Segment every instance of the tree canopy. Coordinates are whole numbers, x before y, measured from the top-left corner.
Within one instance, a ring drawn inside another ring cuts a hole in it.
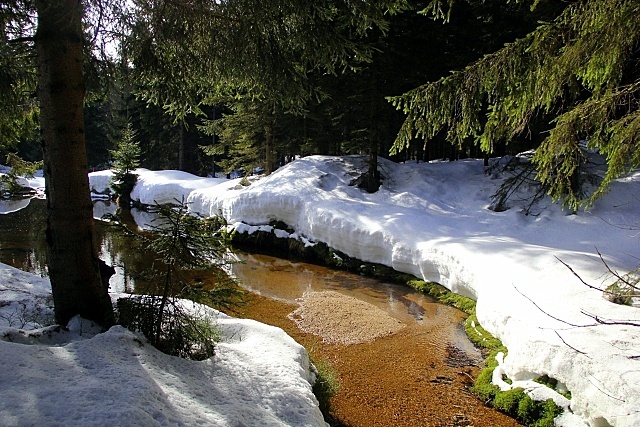
[[[307,74],[314,70],[332,73],[338,69],[353,66],[371,58],[372,49],[358,40],[374,27],[385,29],[387,25],[385,14],[402,9],[404,0],[384,0],[360,2],[324,0],[311,2],[303,0],[286,1],[276,0],[230,0],[226,2],[162,0],[135,0],[128,20],[129,34],[124,44],[123,55],[131,60],[136,81],[144,82],[144,90],[139,93],[149,101],[166,107],[179,118],[189,111],[197,111],[201,102],[214,102],[218,96],[244,96],[270,102],[288,109],[300,109],[315,90],[307,84]]]
[[[585,0],[569,3],[556,19],[541,24],[535,31],[476,61],[460,71],[390,99],[393,104],[408,114],[392,149],[398,151],[409,145],[414,138],[430,139],[445,129],[451,144],[461,145],[465,140],[472,139],[486,152],[491,152],[495,144],[501,141],[509,142],[517,136],[530,131],[533,122],[538,119],[547,120],[549,131],[537,149],[534,161],[537,167],[537,175],[554,199],[561,199],[571,209],[592,203],[606,188],[612,180],[640,165],[640,113],[639,109],[640,77],[638,50],[640,38],[640,3],[636,0]],[[575,183],[585,157],[581,148],[583,140],[588,148],[598,150],[606,157],[608,168],[597,191],[586,197]]]
[[[88,54],[94,46],[100,45],[104,28],[125,28],[129,35],[122,48],[122,62],[133,67],[131,75],[146,89],[143,94],[148,101],[167,108],[170,113],[183,122],[188,112],[201,112],[200,106],[205,97],[220,94],[251,97],[288,108],[299,108],[310,92],[305,84],[307,72],[316,69],[328,72],[368,57],[370,50],[355,40],[372,26],[385,27],[385,14],[402,5],[403,1],[383,0],[367,2],[333,1],[231,0],[223,2],[196,0],[134,0],[127,16],[118,1],[106,0],[91,3],[78,0],[15,0],[0,7],[0,22],[4,36],[0,48],[0,74],[7,77],[0,90],[15,96],[16,101],[8,104],[11,108],[21,105],[25,91],[20,89],[27,83],[33,83],[36,69],[47,204],[47,222],[48,264],[57,321],[62,324],[78,313],[108,327],[114,320],[107,289],[100,275],[99,260],[93,242],[93,221],[87,174],[88,170],[83,112],[90,75],[109,75],[102,66],[109,63],[105,54],[101,58]],[[27,54],[11,62],[17,52],[13,46],[22,46]]]

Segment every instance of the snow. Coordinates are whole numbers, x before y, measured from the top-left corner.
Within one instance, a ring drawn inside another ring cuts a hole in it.
[[[155,172],[144,169],[138,169],[134,171],[138,176],[137,184],[131,194],[131,199],[147,205],[182,202],[183,196],[185,201],[190,191],[206,188],[227,181],[220,178],[199,178],[185,172],[172,170]]]
[[[553,393],[530,381],[545,374],[572,392],[570,401],[553,394],[557,402],[570,408],[555,423],[560,426],[640,426],[640,309],[610,303],[599,290],[586,287],[563,263],[568,264],[586,282],[602,290],[614,281],[597,254],[599,250],[609,267],[623,274],[637,268],[640,257],[640,171],[614,182],[609,192],[587,211],[571,213],[545,199],[526,215],[524,200],[512,202],[509,210],[497,212],[488,209],[491,196],[506,177],[498,173],[487,175],[481,161],[434,162],[426,164],[396,164],[380,158],[380,168],[385,179],[379,192],[370,195],[349,184],[366,168],[366,159],[360,156],[336,157],[312,156],[297,160],[244,188],[238,179],[199,178],[182,172],[137,170],[139,178],[132,199],[148,204],[187,200],[192,211],[204,216],[222,214],[240,233],[266,228],[273,221],[282,221],[296,231],[292,234],[310,245],[319,242],[364,261],[379,263],[439,283],[460,294],[476,299],[478,322],[507,346],[508,354],[501,359],[495,380],[503,387],[522,386],[536,396]],[[243,328],[243,340],[224,342],[212,362],[176,361],[136,342],[137,336],[118,328],[92,338],[66,343],[63,351],[40,345],[29,346],[35,357],[51,357],[44,363],[18,370],[21,359],[6,362],[11,375],[32,371],[33,380],[22,390],[17,411],[42,407],[38,416],[47,417],[46,407],[56,415],[56,405],[47,406],[36,377],[56,363],[88,377],[73,390],[73,399],[94,395],[89,404],[95,420],[118,392],[118,406],[132,401],[131,411],[142,420],[159,420],[157,424],[191,424],[197,417],[225,425],[323,425],[310,391],[308,363],[302,351],[282,333],[256,323],[220,318],[221,327]],[[83,351],[100,360],[124,360],[122,369],[135,369],[120,376],[120,383],[133,382],[144,391],[97,389],[101,382],[120,373],[93,364],[85,368]],[[109,172],[89,175],[93,193],[102,193],[108,186]],[[200,389],[201,379],[212,377],[226,385]],[[279,337],[260,344],[251,342],[263,335],[262,327]],[[609,325],[597,324],[597,319],[618,319],[630,324]],[[11,382],[0,384],[0,394],[12,392]],[[220,391],[226,388],[240,394],[232,398]],[[148,412],[139,400],[138,395],[147,397]],[[13,283],[4,272],[0,283]],[[23,297],[13,286],[12,299]],[[110,342],[94,348],[94,340]],[[502,373],[512,381],[512,386],[502,380]],[[269,365],[266,361],[281,363],[288,367]],[[109,413],[109,420],[117,420],[117,413]],[[186,374],[191,368],[198,372],[192,377]],[[25,287],[36,279],[24,279]],[[52,372],[52,378],[66,377]],[[264,355],[273,351],[287,354]],[[1,308],[19,307],[14,303]]]
[[[33,177],[17,177],[16,182],[20,187],[31,188],[35,192],[35,196],[43,199],[45,191],[45,183],[42,170],[40,170],[35,173]],[[11,168],[4,165],[0,165],[0,176],[5,176],[9,172]],[[12,211],[9,209],[5,210],[4,205],[0,208],[0,212],[5,213],[9,213]],[[25,203],[28,204],[28,199]]]
[[[5,266],[0,266],[0,326],[0,390],[0,424],[4,426],[40,425],[99,426],[127,425],[148,426],[203,425],[230,426],[325,426],[311,387],[313,376],[306,351],[280,329],[246,319],[235,319],[200,305],[193,305],[193,309],[215,318],[224,338],[218,345],[214,357],[200,362],[182,359],[161,353],[147,343],[144,337],[116,325],[102,334],[84,320],[73,318],[67,329],[56,326],[25,331],[17,328],[30,328],[38,325],[23,323],[24,318],[51,315],[48,280]]]
[[[366,159],[357,156],[339,157],[310,156],[296,161],[245,188],[233,180],[185,192],[191,210],[205,216],[221,214],[241,231],[269,224],[273,221],[283,221],[308,242],[321,242],[360,260],[382,264],[442,284],[457,293],[477,299],[477,317],[484,328],[503,341],[509,351],[500,368],[516,385],[530,389],[532,379],[548,374],[573,393],[569,409],[558,425],[590,425],[640,426],[640,328],[636,326],[599,325],[586,313],[603,318],[640,321],[639,308],[616,305],[607,301],[599,291],[584,286],[562,262],[571,266],[586,282],[603,289],[612,282],[596,251],[600,251],[611,268],[622,273],[637,269],[640,252],[640,172],[614,182],[609,193],[586,212],[571,213],[545,199],[527,216],[523,211],[526,202],[513,202],[511,208],[503,212],[489,211],[490,197],[506,177],[500,173],[487,176],[481,160],[419,164],[397,164],[382,160],[380,164],[385,180],[379,192],[370,195],[349,184],[366,168]],[[154,199],[153,191],[164,192],[163,187],[146,187],[147,199]]]

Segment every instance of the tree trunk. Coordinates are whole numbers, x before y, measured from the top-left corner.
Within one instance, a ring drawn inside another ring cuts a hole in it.
[[[271,117],[268,123],[265,128],[265,148],[266,152],[265,159],[265,175],[269,175],[273,172],[275,163],[274,158],[274,153],[275,149],[274,144],[274,121]]]
[[[376,193],[380,186],[380,177],[378,171],[378,148],[380,136],[379,128],[379,111],[378,98],[380,97],[378,89],[378,76],[375,70],[371,72],[370,97],[369,137],[369,153],[368,170],[366,190],[370,193]]]
[[[38,16],[36,42],[39,82],[40,121],[44,163],[45,187],[47,202],[47,224],[46,237],[48,248],[48,266],[57,323],[64,325],[76,314],[95,321],[105,327],[114,323],[113,311],[107,287],[102,282],[97,251],[94,246],[93,213],[89,189],[83,110],[84,95],[83,68],[83,41],[82,24],[83,10],[80,0],[38,0],[36,4]]]
[[[185,126],[184,121],[181,121],[179,125],[179,130],[178,153],[178,170],[182,171],[186,171],[185,160],[185,139],[184,130]]]
[[[367,192],[372,193],[377,192],[380,186],[380,179],[379,174],[377,169],[378,165],[377,150],[377,144],[372,140],[370,148],[368,164],[367,187]]]

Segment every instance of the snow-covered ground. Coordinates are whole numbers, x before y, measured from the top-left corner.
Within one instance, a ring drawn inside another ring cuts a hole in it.
[[[605,289],[612,281],[596,252],[602,253],[609,267],[623,273],[636,269],[640,261],[640,172],[614,182],[609,193],[586,212],[571,214],[545,199],[526,216],[523,212],[524,201],[513,202],[511,209],[501,212],[489,211],[490,197],[504,180],[505,175],[486,176],[482,161],[472,160],[423,164],[398,164],[380,160],[385,181],[380,191],[369,195],[350,184],[367,165],[363,157],[329,157],[313,156],[298,160],[245,188],[236,180],[205,179],[174,171],[153,172],[139,169],[140,181],[132,197],[145,203],[187,200],[192,210],[204,216],[221,214],[238,229],[248,232],[276,220],[285,222],[308,242],[321,241],[353,257],[389,266],[440,283],[458,293],[477,299],[477,317],[484,327],[503,341],[509,351],[498,372],[510,377],[514,386],[534,387],[531,379],[545,375],[556,379],[573,393],[569,408],[557,425],[640,426],[640,309],[609,303],[600,291],[586,287],[562,262],[569,264],[588,284]],[[90,174],[92,189],[99,194],[109,185],[110,172]],[[297,363],[300,373],[292,376],[292,381],[307,381],[304,363]],[[617,325],[597,324],[597,319],[614,319],[628,323]],[[305,409],[310,424],[318,422],[316,410]],[[120,329],[110,335],[132,336]],[[284,393],[281,400],[289,402],[288,394]],[[86,369],[78,362],[77,371]],[[224,346],[217,357],[224,357]],[[245,385],[242,378],[233,380]]]
[[[186,426],[200,425],[221,426],[326,426],[311,387],[313,377],[306,350],[280,329],[245,319],[235,319],[202,306],[193,306],[215,318],[224,338],[218,345],[214,357],[204,361],[192,361],[166,355],[153,348],[143,337],[119,326],[100,334],[87,322],[74,317],[67,330],[56,327],[33,329],[34,323],[52,316],[49,307],[50,289],[49,280],[0,264],[0,426]]]
[[[364,157],[303,157],[245,188],[234,181],[213,180],[197,189],[151,184],[146,171],[140,173],[146,188],[143,201],[179,199],[188,193],[189,208],[204,216],[220,214],[241,230],[251,230],[275,220],[283,221],[305,239],[322,242],[353,257],[389,266],[441,284],[458,293],[477,299],[477,317],[484,327],[503,341],[509,351],[500,369],[518,386],[533,387],[532,379],[545,375],[556,379],[573,393],[569,410],[558,425],[640,426],[640,325],[640,309],[613,304],[584,284],[562,263],[567,263],[584,281],[603,290],[613,281],[596,252],[601,252],[610,268],[623,273],[635,270],[640,262],[640,172],[614,182],[609,193],[586,212],[571,213],[545,199],[526,216],[522,209],[526,201],[512,202],[512,208],[500,213],[489,210],[490,198],[507,175],[487,176],[481,160],[419,164],[397,164],[381,160],[384,182],[380,191],[371,195],[349,185],[366,166]],[[630,321],[633,325],[599,325],[594,318]],[[166,171],[168,182],[176,172]]]

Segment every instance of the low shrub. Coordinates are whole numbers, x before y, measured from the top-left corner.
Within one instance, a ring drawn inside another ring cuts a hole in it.
[[[220,340],[220,331],[215,325],[215,320],[206,316],[187,313],[175,300],[163,305],[159,296],[135,295],[125,298],[120,298],[117,302],[117,317],[118,323],[131,330],[143,333],[150,343],[159,350],[167,354],[193,360],[202,360],[212,357],[215,351],[215,344]]]
[[[231,309],[243,303],[242,292],[222,269],[231,262],[226,255],[228,244],[226,233],[226,222],[220,218],[202,219],[189,214],[183,202],[176,205],[157,205],[157,223],[150,226],[151,234],[138,234],[127,228],[118,216],[109,216],[112,223],[141,243],[141,249],[152,253],[160,268],[153,267],[146,275],[151,288],[147,295],[134,295],[117,301],[118,323],[134,331],[142,332],[152,345],[168,354],[190,359],[201,360],[212,357],[219,334],[214,321],[209,316],[184,309],[183,301],[187,299],[219,308]],[[193,273],[217,274],[217,281],[211,289],[193,278]]]

